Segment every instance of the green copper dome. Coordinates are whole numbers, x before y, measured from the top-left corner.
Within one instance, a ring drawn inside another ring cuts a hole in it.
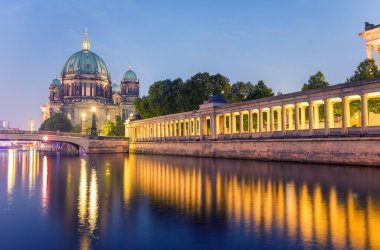
[[[106,65],[104,61],[96,54],[88,50],[83,50],[74,54],[68,59],[63,68],[62,73],[63,75],[68,74],[92,74],[109,78],[108,70]]]
[[[135,73],[136,72],[131,71],[133,70],[129,70],[126,72],[125,73],[123,77],[123,81],[137,81],[137,77]]]
[[[67,61],[64,66],[62,71],[62,75],[71,74],[92,74],[98,76],[104,77],[110,79],[110,75],[109,75],[107,67],[104,61],[96,54],[90,51],[90,45],[87,34],[86,32],[85,35],[84,40],[82,44],[82,50],[72,55]]]
[[[56,78],[52,80],[51,85],[54,86],[60,86],[61,84],[60,80]]]
[[[119,85],[114,83],[113,85],[112,83],[112,92],[119,92]]]

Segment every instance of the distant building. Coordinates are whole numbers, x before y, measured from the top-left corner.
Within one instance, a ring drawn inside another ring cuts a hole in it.
[[[104,124],[106,120],[116,120],[116,116],[120,116],[125,121],[131,113],[135,113],[133,103],[135,99],[139,97],[139,81],[135,73],[130,69],[124,73],[120,85],[111,83],[111,76],[103,59],[96,54],[90,51],[90,44],[86,32],[82,46],[82,50],[74,54],[66,61],[61,72],[60,79],[53,79],[49,88],[49,102],[41,107],[43,120],[47,119],[54,113],[64,113],[71,121],[73,125],[81,125],[82,127],[91,123],[91,113],[95,112],[99,128]]]
[[[0,130],[19,130],[19,128],[11,128],[10,126],[10,122],[7,120],[0,120]]]
[[[32,119],[28,121],[28,128],[31,132],[39,130],[37,128],[36,120]]]
[[[5,120],[0,120],[0,130],[8,130],[10,128],[9,125],[9,121]]]

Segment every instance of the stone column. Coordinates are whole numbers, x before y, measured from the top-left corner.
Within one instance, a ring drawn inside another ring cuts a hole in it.
[[[309,111],[309,130],[313,130],[314,128],[314,118],[313,109],[314,103],[313,101],[309,101],[309,107],[308,105]]]
[[[211,139],[215,139],[217,138],[216,135],[216,117],[215,113],[211,113],[210,116],[210,131]]]
[[[368,103],[367,96],[366,94],[362,94],[361,97],[361,126],[362,134],[366,134],[367,133],[368,119]]]
[[[349,125],[349,103],[346,96],[342,97],[341,96],[342,102],[342,134],[347,134],[348,129]]]
[[[380,46],[376,46],[378,47],[375,49],[377,49],[378,57],[378,69],[380,72]]]
[[[259,109],[258,120],[258,129],[260,133],[263,131],[263,112],[261,108]]]
[[[320,125],[319,110],[319,106],[321,105],[317,104],[315,105],[314,106],[314,129],[319,129]]]
[[[253,136],[252,135],[252,125],[253,127],[252,120],[252,111],[250,110],[248,110],[248,129],[249,137]]]
[[[305,110],[305,106],[302,106],[300,107],[301,111],[301,129],[305,129],[306,127],[306,119]]]
[[[270,107],[270,110],[268,112],[268,117],[269,131],[272,133],[274,130],[274,111],[272,107]]]
[[[295,105],[295,130],[298,131],[299,129],[299,105],[297,102]]]
[[[368,59],[372,59],[373,58],[372,53],[372,46],[370,45],[366,45],[367,60]]]
[[[289,108],[288,109],[288,116],[289,130],[294,130],[294,111],[295,107],[291,107]]]
[[[281,126],[282,124],[281,128],[283,132],[284,134],[286,130],[286,121],[287,123],[286,116],[286,109],[283,104],[282,106],[281,104],[281,115],[282,117]]]
[[[199,124],[200,140],[203,140],[204,130],[203,131],[204,121],[204,117],[201,115],[200,117]]]
[[[191,133],[191,119],[189,119],[187,125],[188,123],[188,137],[190,138],[192,134]]]
[[[229,129],[231,136],[233,133],[233,113],[230,113],[229,120]]]
[[[243,126],[244,128],[243,123],[243,111],[240,111],[239,114],[239,121],[240,119],[239,126],[239,132],[240,138],[243,132]]]

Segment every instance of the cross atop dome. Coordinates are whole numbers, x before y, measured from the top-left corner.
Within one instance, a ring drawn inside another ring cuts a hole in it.
[[[85,51],[89,51],[90,49],[90,44],[88,38],[87,32],[87,28],[86,26],[84,38],[82,45],[82,50]]]

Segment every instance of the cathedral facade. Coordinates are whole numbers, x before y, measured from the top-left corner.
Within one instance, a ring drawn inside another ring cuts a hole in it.
[[[115,121],[118,115],[125,121],[129,116],[135,112],[133,104],[134,100],[139,97],[139,81],[135,73],[130,69],[126,71],[121,80],[120,84],[112,84],[111,80],[111,76],[103,59],[90,50],[90,44],[86,32],[82,46],[82,50],[72,55],[66,62],[61,72],[60,79],[53,79],[49,88],[49,102],[41,107],[43,120],[47,119],[54,113],[63,113],[71,122],[73,126],[81,126],[82,130],[91,123],[92,113],[95,113],[99,130],[107,120]]]

